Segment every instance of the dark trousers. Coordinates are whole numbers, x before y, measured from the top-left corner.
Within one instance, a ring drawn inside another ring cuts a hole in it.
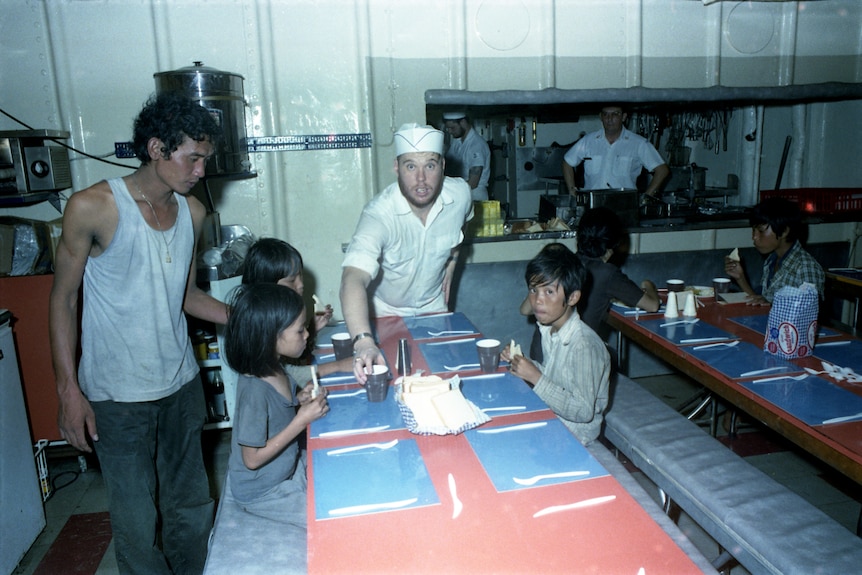
[[[172,395],[156,401],[135,403],[92,402],[99,439],[95,446],[108,494],[111,523],[119,572],[126,574],[202,573],[206,558],[208,537],[212,526],[213,506],[202,453],[201,432],[205,417],[205,401],[199,375]],[[161,550],[158,533],[161,524]]]

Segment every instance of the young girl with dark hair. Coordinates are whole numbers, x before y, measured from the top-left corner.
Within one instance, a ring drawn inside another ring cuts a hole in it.
[[[242,285],[253,285],[263,283],[286,286],[302,296],[304,291],[303,270],[303,261],[300,253],[287,242],[274,238],[261,238],[250,247],[244,259]],[[354,371],[352,358],[339,360],[317,365],[317,374],[322,377],[335,373]],[[301,386],[311,380],[311,366],[287,362],[285,369]],[[316,333],[325,327],[332,316],[333,311],[331,305],[326,305],[324,312],[315,316],[314,325],[308,324]],[[296,358],[307,356],[305,352]]]
[[[304,533],[306,526],[306,484],[305,466],[297,439],[309,424],[329,412],[325,388],[320,387],[318,396],[312,399],[311,384],[295,394],[296,383],[290,380],[282,365],[285,359],[299,356],[305,348],[308,336],[305,307],[301,298],[293,289],[275,284],[258,284],[242,287],[232,296],[231,313],[225,331],[224,354],[229,366],[238,373],[236,407],[225,492],[225,496],[232,496],[246,511],[297,527]]]

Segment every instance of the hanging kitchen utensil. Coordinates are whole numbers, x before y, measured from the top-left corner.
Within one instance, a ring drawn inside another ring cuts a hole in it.
[[[780,164],[775,186],[774,189],[776,190],[780,189],[780,186],[782,179],[792,139],[792,136],[787,136],[784,147]]]

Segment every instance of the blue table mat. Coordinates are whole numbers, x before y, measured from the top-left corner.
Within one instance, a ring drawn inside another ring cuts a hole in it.
[[[466,431],[465,435],[497,492],[508,491],[576,481],[609,475],[604,468],[571,433],[558,418],[543,421],[541,427],[527,427],[517,429],[520,425],[512,425],[513,430],[497,433],[487,433],[495,428],[482,427]],[[529,478],[536,475],[581,470],[588,471],[589,475],[584,476],[543,479],[532,486],[524,486],[515,482],[513,478]],[[525,427],[533,424],[519,424]]]
[[[432,373],[452,372],[444,366],[452,367],[467,364],[475,364],[475,367],[463,368],[468,371],[478,371],[479,360],[476,345],[477,338],[446,341],[418,343],[419,349]]]
[[[339,516],[350,516],[391,510],[364,510],[335,514],[329,512],[354,506],[386,503],[416,498],[415,502],[398,508],[405,509],[438,504],[439,500],[415,439],[400,439],[396,445],[387,449],[381,449],[370,446],[366,449],[333,455],[327,454],[334,449],[316,449],[311,452],[314,471],[315,501],[315,515],[317,519],[327,519]],[[404,528],[417,528],[422,527],[417,525]]]
[[[461,389],[464,396],[482,410],[488,409],[487,414],[492,418],[504,415],[532,412],[548,409],[547,405],[539,397],[524,381],[508,372],[503,373],[485,374],[477,376],[461,378]],[[502,409],[507,407],[515,407],[524,409]]]
[[[750,329],[764,336],[765,337],[768,324],[768,314],[763,315],[739,316],[728,319]],[[836,336],[841,334],[838,331],[828,327],[818,326],[817,338]]]
[[[828,419],[859,414],[862,419],[862,397],[818,377],[810,376],[800,381],[785,379],[760,383],[756,380],[741,382],[741,385],[752,391],[764,399],[810,425],[821,425]]]
[[[703,345],[711,341],[698,341],[690,342],[685,340],[699,340],[717,338],[727,340],[738,339],[736,335],[711,325],[701,320],[695,323],[680,324],[663,327],[663,325],[685,320],[681,317],[673,319],[663,317],[659,319],[646,319],[640,320],[640,325],[646,329],[678,345]]]
[[[835,345],[828,345],[824,344],[816,345],[813,350],[813,356],[819,359],[840,367],[850,368],[857,373],[862,374],[862,341],[858,340],[850,340],[849,344]]]
[[[325,416],[312,422],[310,428],[311,437],[319,437],[323,434],[331,434],[344,430],[373,428],[387,426],[386,430],[404,429],[405,425],[395,398],[395,386],[390,386],[386,399],[382,402],[368,402],[364,388],[352,388],[344,390],[331,391],[328,397],[330,412]],[[361,392],[355,395],[346,395]]]
[[[427,316],[404,317],[403,320],[414,340],[424,340],[442,338],[464,337],[479,332],[461,311]],[[439,335],[431,335],[431,333],[446,332],[463,332],[461,333],[443,333]]]
[[[748,377],[759,378],[787,373],[797,373],[804,370],[789,361],[764,351],[761,347],[741,341],[732,346],[704,344],[686,347],[685,352],[706,363],[726,376],[732,378]],[[745,375],[749,372],[768,369],[770,371],[757,375]]]

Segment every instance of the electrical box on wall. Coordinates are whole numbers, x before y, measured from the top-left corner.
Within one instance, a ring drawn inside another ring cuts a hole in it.
[[[70,137],[68,132],[49,130],[25,130],[23,131],[0,131],[0,200],[4,203],[26,203],[43,199],[45,194],[69,188],[72,184],[70,165],[67,148],[57,145],[52,145],[51,142]]]

